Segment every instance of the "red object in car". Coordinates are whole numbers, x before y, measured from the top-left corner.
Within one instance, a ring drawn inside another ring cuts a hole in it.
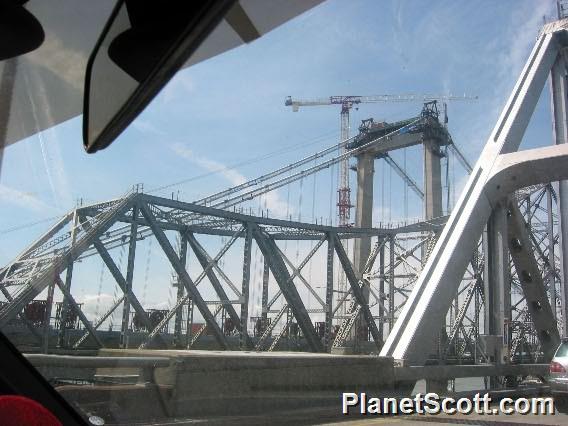
[[[30,426],[62,426],[62,423],[48,410],[40,404],[35,401],[25,397],[12,395],[0,396],[0,423],[4,426],[19,426],[23,425]]]
[[[550,363],[549,370],[550,373],[566,373],[566,372],[565,368],[559,363],[554,361]]]

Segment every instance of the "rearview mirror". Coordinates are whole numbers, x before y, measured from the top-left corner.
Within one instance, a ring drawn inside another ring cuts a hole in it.
[[[16,57],[32,51],[36,49],[43,43],[45,36],[42,26],[39,22],[23,5],[28,0],[0,0],[0,61]]]
[[[87,64],[84,94],[83,129],[83,140],[86,151],[91,153],[108,146],[138,115],[199,46],[222,19],[235,0],[202,0],[198,1],[178,0],[159,1],[155,0],[118,0],[96,44]]]

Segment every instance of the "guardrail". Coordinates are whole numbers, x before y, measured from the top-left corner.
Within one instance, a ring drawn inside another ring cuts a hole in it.
[[[137,369],[141,372],[139,381],[146,383],[154,383],[154,370],[157,368],[170,366],[170,359],[165,357],[129,357],[79,356],[57,355],[33,354],[24,354],[27,360],[36,368],[43,368],[82,369],[115,368],[128,368]]]
[[[545,376],[548,372],[549,364],[479,364],[477,365],[443,365],[394,367],[394,373],[395,381],[408,381],[425,379],[439,381],[457,378],[478,377],[501,376],[513,376],[532,375],[540,377]]]

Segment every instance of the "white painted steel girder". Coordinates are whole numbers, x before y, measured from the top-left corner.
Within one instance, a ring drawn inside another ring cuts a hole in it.
[[[546,25],[540,35],[504,109],[477,163],[461,196],[415,286],[382,349],[380,355],[402,360],[408,365],[421,365],[426,361],[453,298],[486,223],[496,202],[515,190],[529,185],[568,178],[568,149],[561,145],[521,152],[517,151],[550,70],[565,42],[568,19]]]

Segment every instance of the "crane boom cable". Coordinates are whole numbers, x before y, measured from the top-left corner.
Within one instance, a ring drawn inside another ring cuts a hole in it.
[[[225,209],[245,201],[252,199],[265,193],[274,190],[312,174],[338,163],[354,155],[360,154],[377,142],[392,136],[408,129],[420,121],[420,118],[403,127],[380,137],[372,140],[360,146],[347,151],[339,155],[312,167],[300,171],[287,177],[265,185],[263,187],[254,189],[211,206],[220,209]]]
[[[286,173],[313,161],[326,156],[332,152],[342,148],[352,141],[356,137],[353,137],[342,141],[316,153],[283,167],[250,180],[241,184],[216,193],[198,200],[193,203],[198,204],[202,204],[206,205],[212,202],[244,189],[257,185],[265,181]]]

